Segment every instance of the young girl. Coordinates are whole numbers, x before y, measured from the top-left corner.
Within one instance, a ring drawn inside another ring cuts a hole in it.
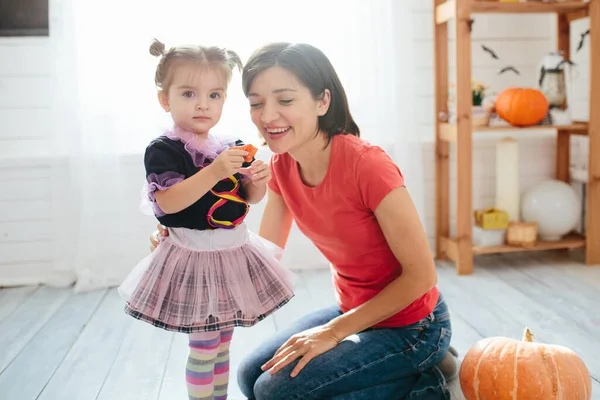
[[[150,54],[160,57],[155,76],[160,106],[173,117],[174,128],[151,142],[145,151],[147,194],[157,220],[168,228],[169,234],[154,251],[135,267],[118,289],[127,300],[125,311],[131,316],[166,330],[188,333],[190,350],[186,371],[189,399],[226,399],[229,373],[229,344],[234,326],[250,327],[289,301],[293,296],[290,273],[278,264],[279,248],[248,230],[244,222],[250,205],[263,199],[270,176],[269,167],[242,148],[242,141],[215,137],[210,131],[220,119],[233,68],[241,68],[241,61],[234,52],[215,47],[190,46],[170,48],[167,52],[163,44],[155,40],[150,49]]]

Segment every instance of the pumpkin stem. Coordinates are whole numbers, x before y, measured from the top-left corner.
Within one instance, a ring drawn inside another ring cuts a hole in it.
[[[533,339],[534,335],[533,335],[528,327],[526,327],[524,332],[523,341],[528,342],[533,342]]]

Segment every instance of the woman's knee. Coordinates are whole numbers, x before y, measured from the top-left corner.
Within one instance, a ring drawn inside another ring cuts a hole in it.
[[[262,373],[261,366],[258,360],[251,354],[243,359],[238,366],[237,373],[237,377],[238,385],[242,393],[248,398],[255,398],[254,389],[255,383]]]
[[[273,375],[269,372],[262,373],[254,385],[254,396],[256,400],[286,400],[299,399],[303,397],[298,397],[297,388],[295,389],[291,386],[296,382],[291,382],[291,378],[289,376],[289,372],[286,374],[284,369]]]

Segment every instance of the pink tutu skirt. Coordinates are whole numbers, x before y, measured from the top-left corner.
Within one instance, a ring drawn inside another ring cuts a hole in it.
[[[163,239],[155,251],[138,263],[117,290],[127,301],[125,312],[134,317],[166,330],[188,333],[220,330],[237,326],[250,327],[284,305],[293,297],[292,273],[279,264],[281,249],[248,230],[244,222],[233,229],[221,229],[201,231],[182,228],[169,228],[169,236]]]

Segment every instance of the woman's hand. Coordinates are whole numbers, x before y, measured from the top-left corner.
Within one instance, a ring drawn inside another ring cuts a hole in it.
[[[314,358],[336,347],[340,340],[337,339],[331,329],[325,326],[317,326],[317,327],[301,332],[293,336],[285,343],[280,347],[271,360],[270,360],[261,367],[263,371],[270,369],[270,373],[274,374],[298,358],[302,357],[289,375],[293,378]]]
[[[160,236],[164,237],[168,236],[168,232],[167,228],[160,224],[157,225],[157,230],[153,232],[150,236],[150,251],[153,252],[156,248],[160,242]]]
[[[268,164],[260,160],[255,160],[250,167],[246,168],[242,168],[240,172],[248,176],[253,184],[258,187],[263,187],[267,185],[271,178],[271,172]]]

